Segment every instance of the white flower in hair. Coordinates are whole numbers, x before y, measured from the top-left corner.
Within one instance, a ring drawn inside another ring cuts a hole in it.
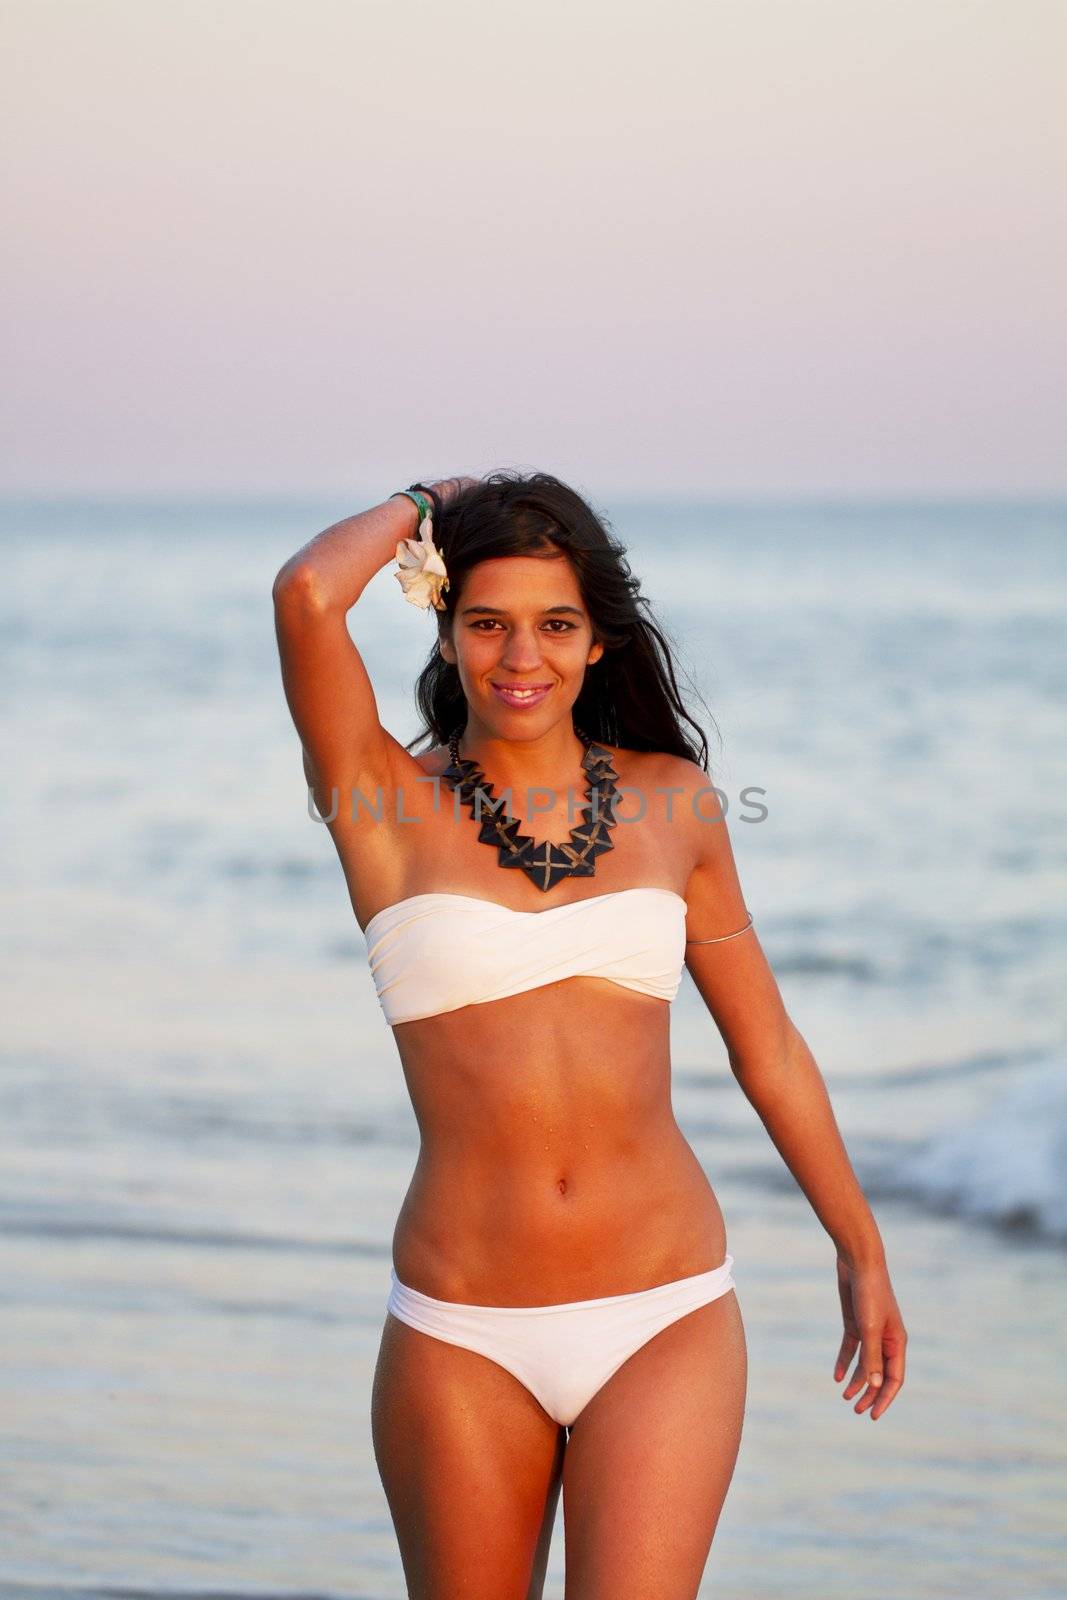
[[[441,593],[449,587],[447,571],[441,555],[433,543],[431,518],[428,514],[422,520],[418,528],[419,539],[404,539],[398,542],[396,549],[398,571],[394,574],[401,585],[406,600],[425,610],[432,605],[438,612],[446,609]]]

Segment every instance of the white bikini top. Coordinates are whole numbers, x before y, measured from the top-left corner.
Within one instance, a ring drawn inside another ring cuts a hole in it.
[[[686,900],[670,889],[635,887],[534,911],[518,911],[489,900],[444,892],[417,893],[386,907],[371,918],[365,929],[369,965],[385,1017],[390,1026],[509,996],[573,976],[594,976],[671,1002],[678,992],[684,963]]]

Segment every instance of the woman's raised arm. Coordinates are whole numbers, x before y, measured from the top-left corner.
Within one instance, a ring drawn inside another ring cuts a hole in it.
[[[272,592],[284,691],[304,752],[304,769],[321,814],[329,814],[331,787],[346,791],[355,784],[366,792],[391,782],[394,746],[403,749],[382,726],[370,677],[348,631],[347,614],[374,575],[394,557],[398,540],[416,535],[419,512],[411,498],[399,494],[370,509],[332,525],[303,546],[278,570]]]

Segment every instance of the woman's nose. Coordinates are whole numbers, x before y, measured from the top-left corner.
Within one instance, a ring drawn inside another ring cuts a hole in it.
[[[510,635],[502,660],[502,666],[517,673],[530,671],[540,665],[542,654],[536,633],[517,631]]]

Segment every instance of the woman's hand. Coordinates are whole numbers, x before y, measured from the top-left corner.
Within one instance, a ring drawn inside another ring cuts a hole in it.
[[[851,1400],[863,1386],[867,1386],[853,1409],[860,1415],[869,1408],[872,1421],[883,1414],[904,1382],[907,1335],[884,1262],[860,1267],[851,1266],[839,1255],[837,1259],[837,1277],[845,1330],[834,1370],[835,1383],[843,1380],[854,1353],[859,1349],[859,1359],[841,1398]]]
[[[436,481],[429,485],[441,499],[442,505],[446,505],[462,491],[478,484],[483,480],[471,477],[453,477]]]

